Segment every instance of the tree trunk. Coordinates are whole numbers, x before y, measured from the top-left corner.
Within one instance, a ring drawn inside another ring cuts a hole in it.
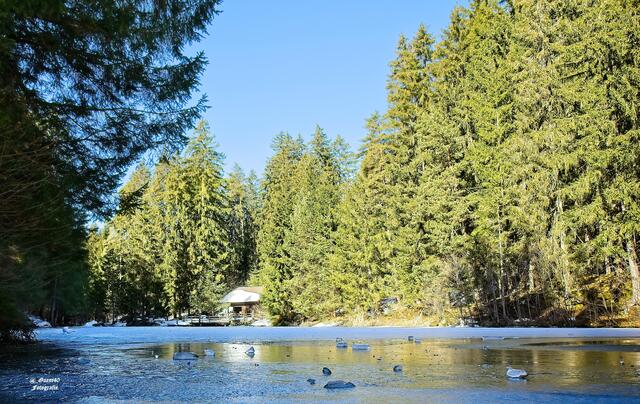
[[[528,269],[528,288],[529,292],[533,292],[535,290],[534,277],[535,267],[531,258],[529,258]]]
[[[492,286],[492,293],[493,297],[492,302],[493,307],[494,317],[497,323],[499,323],[500,319],[497,305],[497,301],[496,290],[495,292],[496,287],[495,282]]]
[[[561,274],[563,283],[564,291],[565,298],[568,298],[570,293],[570,282],[568,270],[568,263],[566,247],[565,242],[565,234],[564,230],[560,230],[559,237],[559,243],[561,251]],[[563,211],[563,204],[561,199],[558,196],[556,199],[556,210],[557,208],[556,217],[556,223],[560,222],[560,217]]]
[[[501,217],[500,204],[499,203],[497,208],[498,222],[498,232],[499,254],[499,271],[498,284],[501,301],[502,311],[503,317],[506,321],[507,316],[506,313],[506,307],[504,287],[504,256],[502,238],[502,222]]]
[[[57,324],[56,320],[57,314],[56,310],[57,300],[57,277],[54,281],[54,288],[52,297],[52,301],[50,317],[50,324],[55,327]]]
[[[640,304],[640,275],[638,267],[638,260],[636,251],[636,247],[635,234],[626,243],[627,254],[628,256],[629,269],[631,277],[632,287],[632,296],[631,305],[635,305]]]

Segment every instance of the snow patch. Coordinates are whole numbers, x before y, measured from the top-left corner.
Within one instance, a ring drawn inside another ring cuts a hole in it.
[[[37,316],[31,315],[27,315],[28,319],[38,328],[51,328],[51,324],[48,321],[44,320]]]
[[[311,326],[314,327],[335,327],[339,326],[339,324],[334,322],[335,323],[325,323],[321,322]]]

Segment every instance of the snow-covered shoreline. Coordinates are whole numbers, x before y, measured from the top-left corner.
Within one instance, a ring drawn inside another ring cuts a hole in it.
[[[75,344],[147,343],[176,342],[265,342],[304,341],[321,341],[334,340],[339,337],[349,340],[405,339],[410,335],[424,340],[433,339],[480,339],[486,336],[493,339],[512,338],[571,338],[594,339],[621,338],[640,338],[640,328],[493,328],[471,327],[258,327],[70,327],[75,331],[71,334],[64,334],[60,328],[42,329],[36,330],[37,340],[44,342],[63,342]]]

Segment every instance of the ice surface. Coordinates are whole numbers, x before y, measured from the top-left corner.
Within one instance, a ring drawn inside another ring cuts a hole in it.
[[[165,327],[77,327],[72,334],[64,334],[58,329],[37,331],[41,344],[0,351],[0,402],[40,401],[101,403],[123,400],[127,402],[319,402],[543,402],[547,403],[589,402],[637,402],[640,392],[640,339],[637,329],[612,329],[372,328],[345,328]],[[350,343],[368,343],[371,350],[358,352],[336,348],[336,337]],[[530,376],[525,381],[511,380],[505,377],[506,366],[526,369]],[[340,390],[323,389],[324,384],[334,379],[353,382],[357,388]],[[172,361],[174,352],[193,352],[201,357],[196,361]],[[55,391],[33,391],[33,386],[44,380],[57,380]],[[409,335],[424,339],[422,345],[407,341]],[[321,369],[326,366],[332,370],[332,375],[324,376]],[[250,357],[244,353],[252,345],[256,354]],[[402,372],[393,372],[394,365],[402,365]],[[205,355],[206,350],[216,351],[215,357]],[[322,380],[314,385],[309,379]]]
[[[351,341],[406,339],[410,335],[423,340],[432,339],[470,339],[479,338],[487,340],[499,340],[516,338],[640,338],[640,329],[604,328],[492,328],[470,327],[434,327],[414,328],[392,327],[366,327],[360,328],[338,327],[200,327],[94,327],[88,328],[70,327],[76,331],[72,337],[60,333],[59,329],[38,329],[35,334],[39,340],[52,342],[72,340],[75,344],[146,343],[175,342],[185,341],[194,342],[204,341],[221,342],[266,342],[289,341],[334,341],[338,337]]]

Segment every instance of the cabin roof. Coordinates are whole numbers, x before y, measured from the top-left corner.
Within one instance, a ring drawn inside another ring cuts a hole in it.
[[[221,303],[238,304],[255,303],[259,303],[263,289],[262,287],[239,287],[226,294],[220,301]]]
[[[251,293],[256,293],[262,295],[263,293],[264,288],[260,286],[256,287],[239,287],[234,290],[242,290]]]

